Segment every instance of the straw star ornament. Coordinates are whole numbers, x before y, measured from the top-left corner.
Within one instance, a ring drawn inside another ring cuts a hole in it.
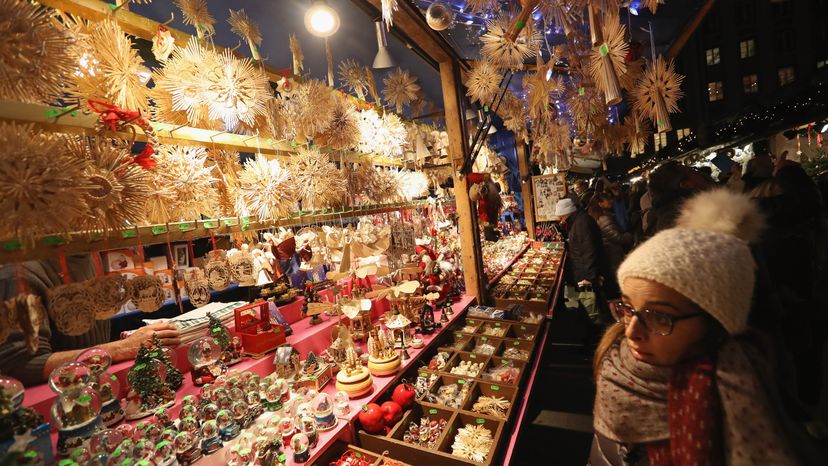
[[[220,65],[220,56],[212,49],[203,46],[193,37],[185,47],[175,49],[163,68],[156,70],[153,74],[155,85],[152,91],[152,96],[155,103],[154,115],[157,120],[173,124],[187,124],[198,127],[210,129],[217,129],[214,124],[210,122],[208,104],[203,97],[203,91],[207,81],[208,70],[217,70]]]
[[[182,12],[184,19],[184,23],[189,25],[195,27],[199,38],[203,38],[204,34],[212,35],[215,34],[215,20],[209,12],[206,0],[175,0],[175,3]]]
[[[658,56],[656,61],[648,65],[633,94],[633,108],[640,114],[649,118],[654,124],[658,132],[670,131],[671,127],[669,113],[679,112],[678,101],[684,95],[681,90],[681,86],[684,76],[675,72],[673,62],[665,60],[663,56]]]
[[[339,79],[344,82],[346,86],[352,90],[360,99],[365,100],[365,93],[367,89],[367,79],[364,68],[354,60],[349,59],[340,63],[339,68]]]
[[[288,170],[292,176],[295,189],[302,203],[303,210],[313,210],[321,208],[335,207],[344,204],[347,196],[347,182],[342,174],[330,160],[327,154],[322,153],[315,147],[301,148],[296,155],[292,156],[288,165]]]
[[[260,60],[260,56],[258,48],[261,44],[263,38],[259,29],[258,25],[249,18],[243,9],[236,11],[230,9],[230,17],[227,22],[231,25],[231,31],[247,41],[251,51],[254,60]]]
[[[541,37],[536,28],[533,21],[529,22],[521,31],[514,42],[506,37],[510,27],[511,21],[508,15],[502,14],[495,19],[487,22],[487,28],[488,32],[481,37],[482,46],[481,51],[483,57],[501,69],[514,71],[522,69],[524,60],[535,55],[541,41]]]
[[[353,106],[347,97],[339,94],[334,94],[336,98],[336,104],[330,111],[332,118],[327,128],[316,136],[315,142],[321,146],[337,150],[347,150],[356,147],[359,143],[359,122],[357,114]]]
[[[260,222],[274,221],[287,216],[295,208],[298,197],[291,174],[275,160],[268,160],[260,154],[254,159],[248,160],[239,175],[236,203],[236,208],[239,215],[256,215]]]
[[[247,58],[241,59],[236,58],[229,50],[225,50],[223,54],[219,55],[219,67],[208,73],[203,98],[207,103],[210,119],[223,121],[226,127],[232,131],[241,121],[252,127],[256,118],[265,116],[266,109],[265,102],[270,96],[270,88],[267,76]]]
[[[402,70],[398,68],[396,71],[391,73],[383,82],[384,86],[383,93],[385,100],[394,105],[396,109],[397,113],[402,113],[403,106],[407,105],[417,97],[417,93],[421,88],[416,82],[416,77],[412,77],[407,70]]]
[[[164,223],[172,221],[197,219],[204,215],[212,218],[216,213],[219,202],[218,193],[213,185],[217,180],[212,176],[213,166],[207,164],[207,151],[203,148],[169,145],[161,145],[157,150],[155,155],[158,165],[152,172],[155,193],[151,193],[148,205],[148,213],[149,221],[155,223]]]
[[[469,73],[466,85],[468,89],[466,94],[474,101],[480,102],[483,105],[490,105],[498,92],[502,75],[496,66],[485,60],[480,60],[475,63]]]

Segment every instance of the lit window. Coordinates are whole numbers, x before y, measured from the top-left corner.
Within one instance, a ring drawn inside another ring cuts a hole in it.
[[[755,56],[755,42],[752,38],[748,40],[742,41],[740,43],[740,57],[743,59]]]
[[[716,48],[706,49],[706,62],[708,66],[716,65],[720,63],[720,50],[717,46]]]
[[[757,93],[759,88],[758,87],[758,78],[756,74],[751,74],[743,76],[743,89],[745,94],[750,94]]]
[[[654,134],[654,148],[656,152],[667,145],[667,132],[663,133],[658,133]]]
[[[680,140],[684,139],[685,137],[689,136],[690,132],[690,128],[682,128],[677,130],[677,139]]]
[[[816,65],[817,69],[820,69],[824,67],[828,61],[828,60],[819,60]]]
[[[724,94],[723,85],[722,81],[718,81],[714,82],[710,82],[708,86],[709,102],[719,101],[724,99]]]
[[[778,70],[778,75],[780,87],[792,83],[795,79],[794,67],[783,67]]]

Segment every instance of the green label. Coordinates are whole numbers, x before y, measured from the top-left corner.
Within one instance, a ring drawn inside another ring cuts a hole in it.
[[[476,421],[477,424],[480,425],[485,424],[485,420],[481,418],[477,418]]]
[[[580,87],[579,86],[578,91],[579,96],[583,96],[585,93],[585,89],[584,87]]]
[[[195,228],[193,224],[189,223],[180,223],[178,227],[180,231],[190,231],[194,229]]]
[[[501,361],[502,366],[503,365],[507,365],[511,364],[510,361],[504,359],[504,360]]]
[[[471,354],[470,353],[469,358],[474,359],[476,359],[477,356],[475,354]]]
[[[359,452],[354,452],[355,457],[360,458],[362,457],[362,454]]]
[[[280,333],[281,331],[281,327],[274,327],[274,333]]]
[[[488,341],[488,338],[484,336],[485,337],[481,337],[481,341],[485,341],[484,342]]]
[[[220,333],[222,329],[218,328],[214,328],[210,331],[212,331],[212,333]]]
[[[151,231],[153,235],[158,235],[163,234],[167,232],[167,229],[165,225],[156,225],[151,228]]]
[[[457,384],[462,385],[464,385],[466,381],[461,379],[457,381]]]
[[[81,404],[85,404],[90,402],[92,398],[92,397],[88,395],[85,395],[80,397],[79,396],[78,400]]]
[[[420,376],[424,378],[428,377],[428,374],[424,372],[422,372],[421,371]]]
[[[500,387],[496,385],[492,385],[490,386],[491,390],[498,391],[500,390]]]
[[[521,326],[520,329],[522,330],[526,330],[526,327],[525,326]]]
[[[137,231],[134,229],[129,229],[125,230],[122,230],[121,233],[122,238],[128,239],[137,237]]]
[[[66,240],[62,237],[56,236],[48,236],[44,238],[43,239],[43,243],[50,246],[55,246],[63,244]]]
[[[513,344],[513,346],[519,346],[520,342],[518,341],[514,341]]]
[[[118,380],[117,377],[118,376],[112,375],[111,378],[111,380],[115,381]]]
[[[144,362],[133,367],[134,370],[141,370],[145,368],[146,366],[146,364]]]
[[[154,358],[157,358],[158,357],[158,353],[157,352],[154,352],[150,353],[150,356]]]
[[[238,225],[238,220],[236,219],[226,219],[224,220],[225,226],[226,226],[230,227]]]
[[[4,251],[9,252],[11,252],[19,250],[22,248],[22,242],[19,240],[9,240],[11,241],[7,241],[3,242],[3,247]]]
[[[430,415],[436,415],[438,413],[436,409],[430,409],[429,412]]]
[[[213,229],[218,227],[218,222],[216,221],[204,221],[203,223],[203,227],[206,229]]]
[[[500,327],[501,325],[502,324],[498,322],[496,323],[495,324],[496,327]]]
[[[461,338],[463,336],[461,332],[460,334],[459,332],[455,334],[456,339],[457,338]]]
[[[241,218],[241,225],[240,229],[241,231],[245,231],[249,230],[250,226],[250,218],[248,217],[243,217],[245,218]]]
[[[599,49],[601,56],[607,56],[609,52],[608,45],[605,43],[599,47]]]

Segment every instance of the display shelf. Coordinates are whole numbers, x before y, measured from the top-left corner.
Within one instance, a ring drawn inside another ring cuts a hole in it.
[[[313,451],[308,464],[315,462],[332,442],[343,438],[347,440],[354,438],[353,424],[362,405],[375,401],[409,368],[413,365],[419,355],[433,347],[442,333],[447,329],[450,324],[463,315],[466,308],[474,301],[473,297],[465,296],[453,306],[454,313],[440,331],[430,335],[421,336],[425,344],[423,348],[417,349],[409,348],[410,359],[403,361],[402,366],[396,374],[385,377],[373,376],[373,389],[367,396],[349,401],[350,411],[348,416],[340,420],[335,428],[324,432],[319,432],[319,444]],[[326,319],[322,324],[310,326],[306,318],[291,324],[294,332],[286,340],[304,356],[310,351],[319,354],[330,345],[329,330],[339,319],[331,317]],[[186,395],[198,395],[200,388],[195,386],[187,372],[189,368],[187,363],[182,364],[181,360],[186,361],[187,346],[183,345],[177,348],[178,364],[184,374],[184,384],[176,393],[176,404],[169,409],[171,416],[176,419],[181,406],[179,401]],[[33,407],[48,418],[48,411],[55,398],[48,387],[44,385],[26,390],[25,405]],[[246,359],[230,368],[235,371],[250,371],[263,377],[273,372],[272,354],[260,359]],[[224,448],[198,461],[197,465],[213,465],[226,464],[224,453],[234,442],[225,443]],[[126,387],[126,373],[133,363],[130,361],[113,366],[120,381]],[[376,301],[372,314],[379,314],[389,307],[387,300]],[[336,393],[335,383],[331,380],[322,391],[332,396]],[[264,422],[274,414],[266,412],[256,423]],[[287,306],[301,306],[302,301],[298,299]],[[53,432],[52,439],[54,445],[57,439],[57,433]],[[294,464],[289,454],[287,464]],[[135,420],[128,423],[135,424],[141,420]]]
[[[239,232],[265,230],[280,227],[291,227],[309,224],[343,221],[363,216],[382,214],[401,209],[430,205],[431,200],[424,200],[345,208],[341,210],[331,210],[306,213],[297,213],[288,218],[267,222],[260,222],[253,217],[232,217],[130,227],[122,230],[114,230],[106,234],[83,232],[68,233],[61,236],[47,236],[40,239],[33,248],[24,249],[24,244],[16,240],[0,242],[0,264],[53,257],[61,251],[67,255],[133,247],[139,244],[144,246],[185,241],[201,238],[208,238],[212,235],[227,235]],[[444,205],[454,203],[453,199],[438,201]]]
[[[266,156],[286,158],[297,151],[297,146],[285,141],[251,135],[246,135],[150,121],[160,143],[194,146],[249,153],[260,153]],[[57,107],[40,104],[4,100],[0,102],[0,120],[22,123],[30,123],[45,131],[75,134],[98,135],[99,115],[84,108],[71,107]],[[332,155],[333,159],[351,163],[368,161],[377,166],[404,167],[404,163],[398,159],[356,152],[345,152],[322,149]],[[147,138],[142,128],[136,128],[134,136],[131,132],[116,132],[106,131],[106,135],[127,140],[146,142]]]
[[[493,284],[499,280],[513,265],[526,251],[531,245],[531,243],[528,243],[518,251],[512,258],[493,278],[489,280],[487,284],[487,288],[491,288]]]

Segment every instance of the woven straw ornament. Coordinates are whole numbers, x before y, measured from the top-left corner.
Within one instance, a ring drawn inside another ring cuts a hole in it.
[[[657,9],[660,4],[664,4],[666,2],[663,0],[643,0],[642,4],[643,6],[644,7],[648,9],[654,14],[656,13]]]
[[[95,309],[95,316],[97,320],[109,320],[130,298],[130,286],[129,281],[123,274],[115,274],[93,278],[87,282],[87,286],[92,290]]]
[[[334,93],[336,102],[335,106],[331,110],[332,118],[327,128],[322,132],[316,135],[314,140],[318,145],[336,150],[347,150],[355,148],[359,143],[359,122],[357,113],[353,105],[347,97],[338,93]]]
[[[365,93],[367,90],[367,79],[365,67],[363,67],[355,61],[349,59],[340,63],[339,68],[339,77],[352,92],[356,93],[359,99],[365,100]]]
[[[330,160],[328,155],[314,147],[299,149],[297,154],[291,157],[288,166],[288,170],[292,176],[295,190],[298,194],[303,210],[314,210],[322,208],[337,207],[346,203],[347,199],[347,181],[338,168]]]
[[[95,297],[93,292],[86,283],[68,283],[48,290],[48,310],[49,316],[59,332],[68,336],[79,336],[89,331],[95,323],[96,310]]]
[[[205,255],[204,273],[211,288],[218,291],[226,288],[232,281],[232,275],[227,260],[226,251],[221,249],[217,249],[209,252]]]
[[[393,14],[399,9],[398,0],[381,0],[381,8],[382,18],[386,26],[389,28],[393,25]]]
[[[398,158],[403,155],[407,137],[406,129],[401,119],[395,113],[387,113],[382,117],[374,110],[359,111],[359,121],[360,137],[359,150],[364,153],[371,153],[387,157]]]
[[[295,83],[290,90],[283,93],[282,98],[278,100],[282,117],[287,125],[287,132],[282,136],[286,139],[293,139],[300,144],[305,144],[327,130],[333,118],[332,110],[336,105],[336,97],[333,90],[322,82],[315,79],[311,79],[301,83]]]
[[[466,3],[466,9],[473,13],[484,12],[495,9],[497,4],[495,0],[468,0]]]
[[[625,60],[629,47],[625,39],[626,29],[621,23],[618,15],[609,15],[604,17],[602,24],[603,42],[591,51],[588,69],[593,81],[600,92],[604,93],[608,100],[613,96],[613,100],[606,103],[611,104],[620,98],[620,86],[619,77],[627,74],[627,66]]]
[[[675,72],[673,62],[665,60],[664,56],[659,56],[654,63],[649,63],[633,94],[633,107],[636,112],[649,118],[659,132],[668,131],[670,127],[669,114],[679,112],[678,101],[684,95],[681,89],[681,83],[685,77]]]
[[[212,175],[213,167],[207,164],[207,151],[203,148],[188,146],[160,145],[155,152],[157,166],[152,172],[152,190],[147,205],[147,213],[150,223],[166,223],[172,221],[197,219],[204,215],[213,218],[218,209],[219,199],[218,193],[214,187],[216,180]]]
[[[144,312],[151,313],[158,311],[165,299],[165,294],[163,288],[163,282],[159,277],[151,275],[140,275],[130,280],[130,299],[135,306],[140,310]]]
[[[262,40],[262,36],[258,26],[247,16],[243,9],[236,11],[230,9],[230,17],[227,22],[231,25],[232,31],[248,42],[254,60],[260,60],[258,48],[261,44]]]
[[[219,67],[205,74],[207,80],[204,84],[201,98],[207,103],[209,118],[213,120],[222,120],[227,130],[234,130],[240,121],[250,126],[254,126],[256,117],[264,117],[266,110],[265,101],[270,95],[270,88],[267,77],[262,70],[254,66],[249,58],[237,59],[229,50],[225,50],[219,57]]]
[[[497,94],[499,89],[502,76],[497,67],[491,63],[485,60],[480,60],[475,63],[470,71],[466,82],[467,90],[466,95],[470,97],[473,102],[477,101],[484,105],[490,105]]]
[[[482,46],[481,53],[484,58],[502,70],[509,70],[516,71],[522,69],[524,60],[536,54],[541,42],[541,37],[533,21],[529,21],[514,41],[508,39],[506,35],[510,28],[511,20],[508,15],[502,14],[496,18],[487,22],[486,26],[488,32],[481,37]]]
[[[34,129],[33,124],[23,125],[2,122],[0,126],[0,169],[0,209],[3,213],[3,220],[0,224],[0,238],[10,239],[17,238],[31,244],[37,235],[71,232],[77,226],[76,222],[87,214],[86,194],[88,187],[83,180],[86,161],[72,156],[64,150],[68,140],[64,136],[44,133]]]
[[[29,354],[33,354],[37,352],[39,345],[39,333],[47,318],[47,314],[40,297],[32,294],[18,294],[17,296],[0,303],[0,311],[5,317],[0,319],[5,329],[0,329],[0,334],[6,335],[0,338],[0,343],[6,339],[11,332],[20,332],[25,336],[26,348]]]
[[[399,191],[401,196],[407,201],[409,201],[424,196],[428,194],[429,186],[429,179],[424,173],[417,171],[401,171],[398,175]]]
[[[206,0],[175,0],[175,3],[182,12],[184,23],[191,26],[195,27],[199,38],[203,38],[205,33],[211,35],[215,34],[215,20],[209,12]]]
[[[384,87],[383,92],[383,96],[387,102],[395,106],[397,113],[402,113],[403,107],[417,98],[417,92],[421,90],[420,86],[416,83],[417,79],[409,74],[407,70],[398,69],[390,74],[383,81]]]
[[[239,183],[236,195],[236,208],[239,215],[256,215],[260,222],[274,221],[287,216],[296,206],[298,194],[294,189],[294,185],[291,174],[286,170],[275,160],[268,160],[259,154],[255,159],[248,160],[239,175]]]
[[[568,36],[574,25],[578,22],[583,11],[587,5],[587,0],[541,0],[538,8],[544,19],[554,25]]]
[[[204,274],[204,271],[198,268],[196,268],[185,272],[185,289],[190,302],[196,307],[201,307],[209,303],[211,298],[209,282]]]
[[[61,28],[55,26],[52,11],[35,3],[22,0],[0,0],[0,80],[0,99],[30,102],[50,102],[62,94],[63,83],[74,72],[76,63],[66,51],[70,49],[73,42],[70,36]]]
[[[238,282],[239,286],[254,286],[255,284],[253,257],[250,251],[250,247],[246,244],[242,244],[240,249],[231,249],[227,254],[227,259],[232,278],[234,281]]]

